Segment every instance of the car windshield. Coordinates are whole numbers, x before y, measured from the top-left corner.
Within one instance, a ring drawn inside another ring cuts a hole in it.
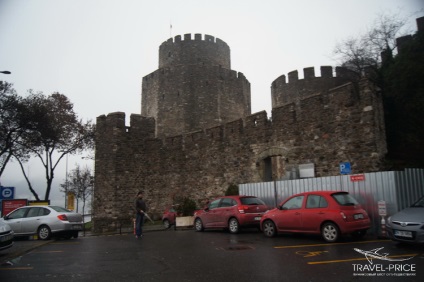
[[[424,207],[424,197],[422,197],[422,198],[412,205],[411,207]]]
[[[57,212],[71,212],[70,210],[57,206],[48,206]]]
[[[358,205],[358,202],[351,196],[347,193],[343,193],[345,192],[341,193],[338,193],[332,194],[332,196],[337,202],[339,204],[343,206],[347,206]]]
[[[265,203],[261,200],[259,198],[253,197],[244,197],[240,198],[240,200],[243,205],[265,205]]]

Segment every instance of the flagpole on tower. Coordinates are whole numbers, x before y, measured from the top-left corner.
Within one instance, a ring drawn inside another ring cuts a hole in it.
[[[170,38],[172,38],[172,24],[170,20]]]

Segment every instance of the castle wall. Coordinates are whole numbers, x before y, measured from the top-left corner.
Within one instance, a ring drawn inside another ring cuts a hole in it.
[[[202,206],[206,200],[223,194],[230,184],[236,184],[264,181],[264,161],[270,157],[272,166],[277,170],[272,173],[277,179],[281,179],[289,168],[306,163],[314,163],[316,176],[338,175],[339,171],[339,162],[351,161],[353,171],[357,173],[377,171],[381,169],[381,161],[386,151],[384,133],[384,125],[381,118],[381,101],[377,93],[365,79],[355,83],[349,83],[324,91],[314,93],[273,109],[272,120],[268,119],[266,112],[260,112],[220,125],[189,133],[163,138],[153,138],[155,119],[138,116],[131,116],[130,127],[126,127],[123,113],[115,113],[97,118],[96,155],[96,186],[93,222],[95,231],[103,231],[114,227],[115,222],[133,217],[133,201],[137,190],[143,190],[150,209],[150,214],[160,215],[165,207],[170,205],[178,194],[196,199],[198,206]]]

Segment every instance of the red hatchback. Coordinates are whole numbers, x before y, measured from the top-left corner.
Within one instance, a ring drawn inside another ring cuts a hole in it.
[[[370,226],[370,220],[367,213],[353,197],[348,192],[340,191],[316,191],[297,194],[289,198],[276,208],[266,213],[262,218],[260,224],[261,229],[266,237],[272,237],[276,235],[280,232],[300,233],[321,234],[325,241],[330,242],[335,242],[344,234],[351,234],[357,237],[363,237]]]
[[[225,196],[214,200],[215,201],[210,202],[206,208],[202,210],[197,210],[194,215],[194,226],[196,231],[202,231],[208,228],[227,228],[232,233],[238,233],[241,227],[254,226],[259,227],[259,223],[262,216],[268,209],[267,205],[259,198],[252,196]]]

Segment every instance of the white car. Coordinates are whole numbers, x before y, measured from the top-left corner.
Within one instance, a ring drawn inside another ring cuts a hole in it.
[[[62,236],[68,239],[78,237],[78,232],[82,230],[83,226],[83,220],[82,215],[57,206],[24,206],[16,209],[1,219],[10,226],[14,232],[15,236],[24,236],[37,235],[40,240],[48,240],[52,235]]]
[[[387,234],[389,238],[395,241],[414,243],[424,243],[424,196],[419,200],[409,207],[389,217],[386,223],[386,228]]]
[[[13,231],[9,225],[5,223],[0,221],[0,250],[3,250],[12,247],[14,242],[13,243],[14,233]]]

